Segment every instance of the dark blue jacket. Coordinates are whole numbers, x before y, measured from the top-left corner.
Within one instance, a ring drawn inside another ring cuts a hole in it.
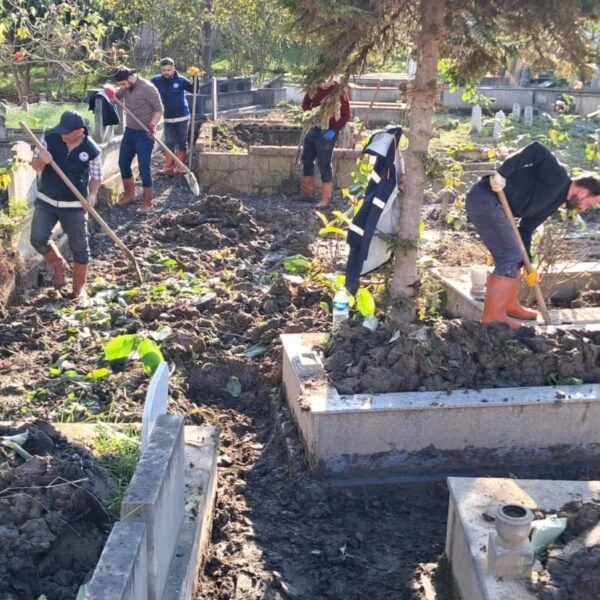
[[[89,171],[89,162],[100,155],[100,149],[90,137],[86,135],[81,144],[70,152],[68,152],[67,144],[62,140],[61,136],[55,133],[46,133],[45,138],[47,148],[55,162],[84,197],[88,195]],[[55,201],[69,201],[74,203],[74,207],[80,207],[79,200],[62,180],[50,165],[46,165],[41,174],[39,191]]]
[[[193,85],[187,78],[180,76],[176,70],[174,75],[170,80],[161,75],[154,76],[151,80],[159,91],[164,108],[164,119],[175,118],[191,115],[185,92],[188,91],[193,91]]]

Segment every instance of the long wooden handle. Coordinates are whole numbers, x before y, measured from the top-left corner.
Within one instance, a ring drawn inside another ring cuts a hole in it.
[[[374,104],[378,95],[381,85],[382,87],[383,80],[379,79],[371,101],[366,114],[364,120],[361,120],[361,124],[358,131],[355,136],[353,146],[354,147],[359,140],[363,130],[367,123],[371,113]]]
[[[194,76],[193,87],[193,91],[192,110],[191,114],[190,135],[189,147],[188,156],[188,166],[191,170],[192,167],[193,151],[195,135],[195,124],[196,104],[197,98],[198,76]]]
[[[193,176],[192,171],[179,159],[175,153],[171,151],[168,147],[159,137],[152,133],[150,129],[128,109],[122,101],[115,97],[111,100],[121,107],[125,113],[143,129],[149,136],[153,138],[162,149],[170,156],[174,159],[175,163],[187,173]]]
[[[534,269],[516,224],[506,196],[503,190],[497,192],[501,204],[510,224],[518,244],[521,250],[525,269],[528,273],[534,271]],[[545,323],[548,325],[551,324],[551,319],[541,290],[537,282],[534,287],[537,303]]]
[[[139,281],[143,284],[143,277],[136,259],[133,254],[89,203],[53,159],[49,164],[76,197],[85,210],[91,215],[101,228],[127,256],[132,263]],[[20,122],[21,127],[40,151],[46,150],[43,145],[25,123]]]

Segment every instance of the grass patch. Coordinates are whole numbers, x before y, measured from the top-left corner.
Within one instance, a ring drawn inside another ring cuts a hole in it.
[[[29,111],[25,111],[17,107],[8,107],[6,116],[7,120],[7,127],[12,128],[19,128],[19,122],[23,120],[30,128],[41,129],[52,127],[59,122],[61,114],[65,111],[73,111],[77,112],[85,119],[93,120],[93,114],[88,109],[88,105],[81,103],[47,103],[30,105]]]
[[[116,431],[104,425],[99,425],[97,429],[98,433],[94,441],[94,447],[99,456],[100,461],[114,478],[117,483],[117,494],[106,504],[106,508],[117,520],[120,516],[120,508],[128,486],[139,461],[141,450],[141,441],[139,433],[134,427],[128,427],[124,432]]]

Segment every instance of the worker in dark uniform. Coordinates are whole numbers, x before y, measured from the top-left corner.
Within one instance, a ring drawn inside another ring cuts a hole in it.
[[[508,157],[493,175],[481,178],[469,191],[466,198],[467,215],[491,254],[495,265],[494,272],[488,276],[482,323],[503,322],[515,330],[522,325],[516,319],[534,320],[537,316],[536,312],[525,308],[518,303],[518,292],[523,258],[522,251],[497,195],[499,191],[504,190],[513,215],[520,218],[519,230],[524,246],[529,254],[533,234],[536,228],[564,204],[570,209],[576,209],[582,212],[600,203],[600,178],[595,174],[585,174],[571,179],[566,169],[547,148],[538,142],[532,143]]]
[[[66,235],[73,257],[73,297],[78,300],[86,297],[85,287],[90,256],[88,226],[88,215],[78,199],[49,163],[54,161],[92,207],[95,203],[102,179],[100,149],[89,135],[82,118],[78,113],[67,111],[62,114],[59,124],[45,133],[42,142],[44,150],[34,152],[32,167],[41,173],[32,221],[30,241],[32,245],[45,259],[52,269],[52,280],[55,287],[62,288],[65,284],[65,260],[54,243],[49,240],[54,227],[59,221]]]

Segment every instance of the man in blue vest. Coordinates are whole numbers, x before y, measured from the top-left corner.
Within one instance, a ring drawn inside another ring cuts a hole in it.
[[[85,287],[90,256],[88,226],[88,215],[78,199],[50,164],[53,160],[89,203],[93,207],[102,179],[100,149],[89,136],[82,117],[78,113],[67,111],[62,114],[59,124],[45,133],[42,143],[45,148],[42,152],[36,150],[31,164],[34,169],[41,172],[32,223],[30,240],[32,245],[45,259],[52,269],[52,282],[57,289],[64,287],[66,261],[50,238],[54,226],[59,221],[66,235],[73,257],[73,297],[77,300],[86,299]]]
[[[161,74],[154,76],[151,80],[158,90],[164,107],[164,112],[163,116],[165,143],[170,150],[175,153],[180,160],[185,164],[188,142],[188,131],[190,119],[190,111],[185,92],[193,90],[193,85],[187,78],[182,76],[176,71],[174,62],[172,58],[167,57],[160,60],[160,68]],[[184,172],[175,162],[172,156],[165,154],[165,163],[163,168],[157,171],[157,175],[169,175],[180,174]]]

